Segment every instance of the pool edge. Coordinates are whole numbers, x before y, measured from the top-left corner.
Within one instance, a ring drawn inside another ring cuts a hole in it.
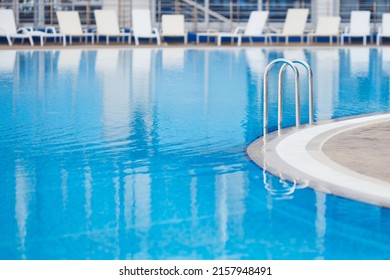
[[[305,125],[300,128],[292,127],[270,133],[264,137],[260,137],[248,146],[246,151],[250,159],[264,170],[285,180],[326,193],[382,207],[390,208],[390,183],[358,173],[339,164],[328,157],[321,149],[323,144],[331,137],[349,130],[390,120],[390,113],[376,113],[366,115],[343,118],[318,122],[312,125]],[[264,147],[264,140],[266,144]]]

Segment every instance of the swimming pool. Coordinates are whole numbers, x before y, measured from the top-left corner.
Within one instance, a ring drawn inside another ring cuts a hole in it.
[[[0,51],[0,199],[0,259],[390,259],[390,211],[292,185],[264,172],[248,159],[245,152],[246,147],[262,133],[262,74],[267,62],[279,57],[304,59],[310,63],[315,75],[315,116],[316,120],[389,110],[390,98],[390,49],[347,48],[302,50],[293,48],[264,50],[256,48],[215,50],[138,48],[131,50],[110,49],[106,50]],[[294,124],[293,94],[286,82],[285,125]],[[272,113],[276,110],[276,92],[270,98]],[[302,93],[302,107],[307,108],[307,97]],[[275,83],[275,74],[271,74],[271,84]],[[269,122],[275,125],[275,113]],[[303,119],[308,120],[305,109]]]

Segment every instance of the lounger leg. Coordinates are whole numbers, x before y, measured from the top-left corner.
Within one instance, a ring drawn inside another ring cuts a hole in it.
[[[134,38],[135,39],[135,43],[138,47],[139,43],[139,39],[136,35]]]
[[[161,45],[161,40],[159,36],[156,37],[157,43],[157,45]]]
[[[109,43],[109,36],[106,36],[106,45],[110,44]]]
[[[236,39],[238,40],[237,43],[238,46],[241,46],[242,41],[242,37],[240,36]],[[251,40],[251,39],[250,38],[250,40]]]
[[[363,38],[363,45],[365,46],[366,45],[367,37],[365,35]]]
[[[222,40],[221,36],[218,36],[217,39],[217,46],[221,46],[221,40]]]
[[[184,44],[187,44],[188,43],[188,39],[186,34],[184,37]]]
[[[44,40],[43,36],[40,36],[40,44],[42,48],[44,44],[43,40]]]
[[[12,41],[10,37],[8,36],[6,37],[9,45],[12,46]]]

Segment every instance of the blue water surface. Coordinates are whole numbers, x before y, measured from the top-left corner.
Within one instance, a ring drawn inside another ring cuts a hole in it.
[[[108,49],[104,50],[0,51],[0,259],[390,259],[390,210],[352,201],[293,185],[265,172],[250,161],[245,152],[246,147],[262,134],[262,75],[267,62],[280,57],[306,60],[314,70],[315,119],[319,120],[389,110],[390,98],[390,49],[353,48],[349,49],[317,48],[313,50],[290,49],[266,50],[258,48],[217,50],[140,48],[131,50]],[[290,73],[285,74],[284,126],[294,125],[294,97]],[[276,126],[276,84],[277,68],[270,75],[270,126]],[[307,81],[302,74],[302,120],[307,121]]]

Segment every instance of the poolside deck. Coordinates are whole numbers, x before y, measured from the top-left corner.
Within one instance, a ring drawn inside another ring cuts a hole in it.
[[[322,151],[331,159],[339,164],[359,173],[365,175],[381,180],[385,181],[390,183],[390,120],[382,123],[373,124],[343,132],[329,139],[323,146]]]
[[[307,125],[300,128],[286,128],[279,133],[275,132],[257,140],[248,147],[248,154],[256,163],[267,171],[284,179],[301,185],[308,186],[321,191],[371,204],[390,208],[390,151],[389,147],[390,131],[390,114],[377,114],[360,117],[321,122],[311,126]]]

